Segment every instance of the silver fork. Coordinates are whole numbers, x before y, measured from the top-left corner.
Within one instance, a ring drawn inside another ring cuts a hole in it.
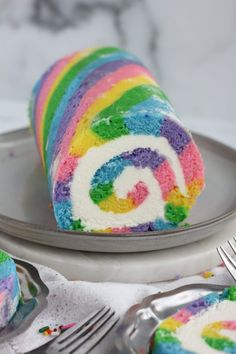
[[[217,249],[218,252],[226,267],[234,279],[235,281],[236,279],[236,262],[233,258],[226,250],[223,246],[219,246]],[[228,240],[228,242],[235,255],[236,255],[236,247],[232,241]],[[234,241],[236,242],[236,237],[233,237]]]
[[[115,325],[120,318],[116,316],[114,311],[109,307],[105,306],[91,314],[84,320],[79,324],[67,330],[50,343],[46,350],[40,353],[55,354],[59,353],[66,354],[78,353],[84,354],[90,352],[106,335]]]

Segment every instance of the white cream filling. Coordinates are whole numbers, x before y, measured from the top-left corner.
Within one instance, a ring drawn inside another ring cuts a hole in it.
[[[208,354],[216,354],[221,352],[214,349],[209,346],[204,340],[201,336],[204,327],[212,323],[220,321],[236,321],[236,303],[232,301],[225,300],[220,303],[214,306],[207,310],[202,314],[197,315],[186,324],[179,328],[176,333],[177,337],[181,342],[184,349],[191,351],[195,353]],[[218,334],[225,335],[236,343],[236,331],[230,330],[221,330]]]
[[[167,158],[175,174],[177,184],[183,194],[186,194],[186,189],[184,177],[180,163],[177,155],[168,142],[166,138],[142,135],[136,136],[123,136],[101,146],[91,148],[80,160],[74,172],[71,188],[72,214],[74,220],[81,219],[82,224],[86,225],[86,229],[105,229],[109,227],[119,227],[125,225],[131,227],[141,223],[149,222],[164,216],[164,204],[160,187],[149,168],[143,169],[138,169],[134,167],[126,168],[114,183],[114,187],[119,197],[125,197],[135,184],[141,181],[145,182],[149,190],[149,195],[141,205],[129,212],[122,214],[116,214],[112,212],[106,212],[100,209],[91,199],[89,194],[92,179],[98,169],[104,164],[114,157],[127,151],[131,151],[137,148],[149,148],[156,150]]]

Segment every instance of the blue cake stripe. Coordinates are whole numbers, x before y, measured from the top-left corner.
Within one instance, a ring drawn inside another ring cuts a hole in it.
[[[3,263],[1,263],[1,270],[0,277],[0,281],[8,277],[12,274],[15,274],[16,268],[15,264],[12,259],[8,259]]]
[[[183,349],[179,343],[162,342],[157,345],[152,353],[153,354],[197,354],[193,352]]]
[[[72,225],[72,206],[70,201],[62,201],[64,202],[55,203],[53,204],[55,216],[56,216],[57,220],[59,220],[58,223],[59,227],[63,229],[70,229]]]
[[[155,97],[152,97],[132,107],[124,116],[124,121],[126,126],[131,134],[144,135],[150,135],[159,136],[162,124],[163,124],[166,113],[166,111],[164,115],[163,110],[168,110],[168,112],[171,112],[171,106],[168,104]]]
[[[98,170],[96,172],[92,180],[91,185],[92,187],[96,187],[99,184],[113,183],[120,174],[121,174],[125,167],[132,165],[131,161],[124,159],[120,156],[116,156],[106,163]]]

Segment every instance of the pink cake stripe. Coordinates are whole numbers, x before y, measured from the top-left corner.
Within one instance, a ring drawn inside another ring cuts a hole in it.
[[[144,182],[140,181],[134,187],[131,192],[128,193],[128,197],[130,197],[133,201],[136,206],[137,206],[143,203],[144,199],[145,200],[149,193],[148,188]]]
[[[50,74],[47,78],[43,84],[39,94],[38,101],[36,109],[36,124],[37,140],[38,144],[40,140],[40,126],[44,123],[40,121],[43,119],[42,114],[44,110],[46,101],[49,93],[54,83],[58,76],[63,70],[66,66],[71,61],[77,56],[78,56],[78,53],[75,53],[62,59],[57,62],[53,68]]]
[[[179,322],[183,323],[187,323],[192,315],[193,314],[189,311],[183,308],[184,309],[179,310],[177,313],[172,316],[172,318],[173,318]]]
[[[223,328],[226,329],[232,330],[236,330],[236,321],[223,321],[222,324]]]
[[[192,140],[185,148],[179,157],[183,171],[185,179],[185,181],[187,185],[194,181],[195,180],[203,180],[204,178],[204,170],[203,163],[200,164],[201,158],[200,153],[196,145]]]
[[[112,228],[112,232],[115,233],[130,233],[130,228],[126,227],[122,227],[124,228]]]
[[[60,162],[60,164],[61,168],[57,169],[54,176],[55,181],[58,181],[65,182],[73,173],[78,164],[78,158],[70,155],[68,154],[66,154],[62,159]]]
[[[168,194],[174,187],[176,183],[176,181],[174,173],[169,164],[167,160],[166,160],[155,170],[154,174],[160,185],[162,192],[162,196],[164,200],[167,198]]]
[[[5,298],[5,292],[1,292],[3,293],[0,293],[0,305],[1,303]]]
[[[113,85],[122,80],[140,75],[146,75],[152,78],[152,77],[147,70],[148,69],[142,68],[138,65],[129,65],[117,70],[118,71],[109,74],[104,77],[100,80],[98,82],[93,88],[91,88],[83,98],[77,110],[71,120],[68,127],[63,139],[60,150],[62,156],[67,153],[69,146],[77,125],[81,118],[85,113],[90,106],[96,101],[96,99],[107,91],[112,88]]]

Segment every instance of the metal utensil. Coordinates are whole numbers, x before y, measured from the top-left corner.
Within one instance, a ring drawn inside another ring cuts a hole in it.
[[[236,262],[230,254],[226,251],[225,247],[221,246],[220,245],[217,249],[218,252],[220,256],[226,267],[234,279],[235,281],[236,279]],[[232,241],[230,240],[228,240],[228,242],[235,255],[236,255],[236,247]],[[234,241],[236,242],[236,237],[234,237]]]
[[[60,335],[47,346],[45,350],[40,352],[48,354],[53,354],[60,353],[64,354],[81,353],[85,354],[91,351],[106,335],[115,325],[118,322],[119,318],[115,315],[115,311],[109,307],[105,306],[96,311],[88,316],[87,318],[77,325],[71,328]],[[40,351],[38,350],[43,350],[44,345],[43,347],[30,352],[31,353],[35,353]]]

